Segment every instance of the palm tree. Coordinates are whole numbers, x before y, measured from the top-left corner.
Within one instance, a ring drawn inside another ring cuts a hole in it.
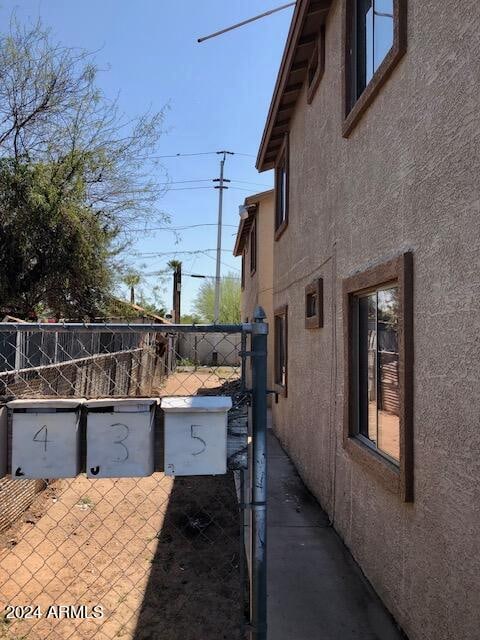
[[[131,271],[123,276],[123,281],[130,289],[130,300],[131,304],[135,304],[135,288],[140,284],[141,280],[141,275],[137,272]]]

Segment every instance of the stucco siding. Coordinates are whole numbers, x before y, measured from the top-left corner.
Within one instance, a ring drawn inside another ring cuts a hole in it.
[[[303,92],[290,127],[290,215],[288,228],[274,246],[274,306],[289,304],[288,396],[274,405],[274,426],[309,487],[316,494],[363,570],[411,640],[473,640],[480,637],[480,432],[478,427],[480,363],[480,90],[480,5],[472,0],[461,3],[408,1],[408,51],[347,140],[341,137],[342,117],[341,46],[342,2],[334,2],[327,20],[325,74],[310,107]],[[408,250],[412,251],[414,262],[414,502],[408,505],[380,485],[371,473],[351,459],[342,447],[344,360],[342,302],[342,279]],[[324,328],[313,330],[304,328],[304,288],[316,275],[324,278]]]
[[[242,304],[241,311],[243,320],[253,321],[254,310],[259,305],[264,309],[269,327],[267,346],[268,353],[272,355],[268,360],[267,381],[268,388],[272,390],[273,379],[273,255],[272,251],[274,227],[273,211],[274,201],[273,192],[267,192],[256,199],[258,206],[256,217],[257,231],[257,266],[254,273],[250,274],[250,243],[246,241],[245,256],[245,285],[242,294]],[[251,384],[251,371],[249,366],[247,370],[247,382]]]

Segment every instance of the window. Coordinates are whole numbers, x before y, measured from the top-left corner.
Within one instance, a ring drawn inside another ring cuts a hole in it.
[[[275,383],[282,387],[282,391],[286,396],[287,384],[288,344],[288,307],[284,306],[275,312],[274,325],[274,342],[275,348],[274,352],[275,376]]]
[[[242,253],[241,262],[241,289],[243,290],[245,286],[245,249]]]
[[[318,278],[305,288],[305,326],[307,329],[311,329],[323,327],[323,278]]]
[[[324,74],[325,60],[325,27],[322,26],[311,57],[308,64],[307,75],[307,103],[311,104],[316,90]]]
[[[345,56],[344,73],[344,97],[345,119],[343,133],[347,136],[393,70],[395,66],[406,50],[406,0],[346,0]]]
[[[356,300],[356,310],[358,329],[355,336],[357,352],[356,374],[358,381],[358,433],[367,439],[369,443],[397,464],[400,458],[399,443],[399,364],[398,341],[398,286],[394,285],[358,296]]]
[[[286,136],[280,152],[279,157],[275,169],[275,196],[276,200],[275,207],[275,240],[279,238],[288,224],[289,192],[288,161],[288,137]]]
[[[252,225],[250,233],[250,275],[254,274],[256,270],[257,258],[257,242],[256,223],[256,219],[254,219]]]
[[[352,455],[380,477],[389,488],[402,494],[405,500],[412,500],[413,457],[412,418],[412,255],[408,253],[385,264],[348,279],[344,283],[344,309],[346,325],[346,403],[344,437],[344,445]]]

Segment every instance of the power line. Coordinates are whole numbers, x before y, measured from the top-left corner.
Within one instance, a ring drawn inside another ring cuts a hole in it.
[[[151,227],[140,229],[130,229],[129,232],[134,233],[138,233],[162,230],[176,232],[174,231],[179,231],[202,227],[217,226],[217,223],[201,223],[203,224],[185,225],[186,226],[172,227],[165,226],[159,227]],[[239,227],[236,225],[225,224],[223,226],[237,229]]]
[[[231,182],[243,184],[247,184],[257,186],[262,186],[267,187],[271,189],[273,189],[273,185],[269,185],[264,183],[258,183],[246,181],[238,180],[233,180],[232,178]]]
[[[216,151],[207,151],[209,152],[187,153],[181,153],[165,155],[153,156],[149,156],[149,159],[162,159],[170,158],[193,157],[212,155],[215,155],[219,153]],[[243,153],[237,152],[233,152],[233,155],[241,157],[245,157],[256,158],[254,154]]]
[[[159,158],[157,159],[166,158],[187,157],[199,156],[216,154],[218,152],[214,151],[209,151],[209,152],[187,153],[179,153],[171,155],[150,156],[153,158]]]
[[[213,182],[213,179],[193,179],[191,180],[171,181],[167,182],[157,183],[161,186],[168,186],[172,184],[184,184],[206,182]],[[230,179],[230,182],[249,185],[258,186],[262,186],[272,188],[274,187],[265,183],[259,183],[241,180]]]
[[[182,187],[170,189],[167,192],[167,193],[171,191],[188,190],[210,189],[212,189],[215,187],[213,185],[211,186],[207,186],[187,187]]]
[[[207,252],[213,252],[218,250],[216,249],[206,249],[202,250],[180,250],[165,252],[132,252],[131,255],[136,257],[149,258],[161,257],[163,256],[184,254],[188,255],[201,254],[205,253],[207,256]],[[227,249],[222,249],[222,252],[231,253],[231,250]]]

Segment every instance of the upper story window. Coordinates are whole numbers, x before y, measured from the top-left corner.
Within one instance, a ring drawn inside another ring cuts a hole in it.
[[[412,411],[413,401],[412,390],[413,386],[412,355],[413,340],[412,327],[412,255],[407,253],[389,262],[347,279],[344,283],[344,315],[346,324],[345,343],[347,357],[346,368],[346,404],[344,438],[344,445],[351,454],[371,471],[379,476],[384,484],[408,500],[412,499],[413,456]]]
[[[252,225],[250,233],[250,251],[249,249],[250,257],[250,275],[253,275],[255,273],[257,264],[257,232],[256,219],[254,219]]]
[[[322,26],[312,54],[308,64],[307,75],[307,103],[311,104],[316,90],[323,76],[325,67],[325,27]]]
[[[311,329],[323,327],[323,279],[318,277],[315,281],[306,286],[305,291],[305,326],[307,329]]]
[[[288,137],[286,136],[275,167],[275,239],[278,239],[288,225],[289,207],[289,184],[288,151]]]
[[[346,0],[346,11],[344,85],[345,120],[343,130],[344,135],[348,135],[362,114],[367,108],[406,50],[406,0]]]

